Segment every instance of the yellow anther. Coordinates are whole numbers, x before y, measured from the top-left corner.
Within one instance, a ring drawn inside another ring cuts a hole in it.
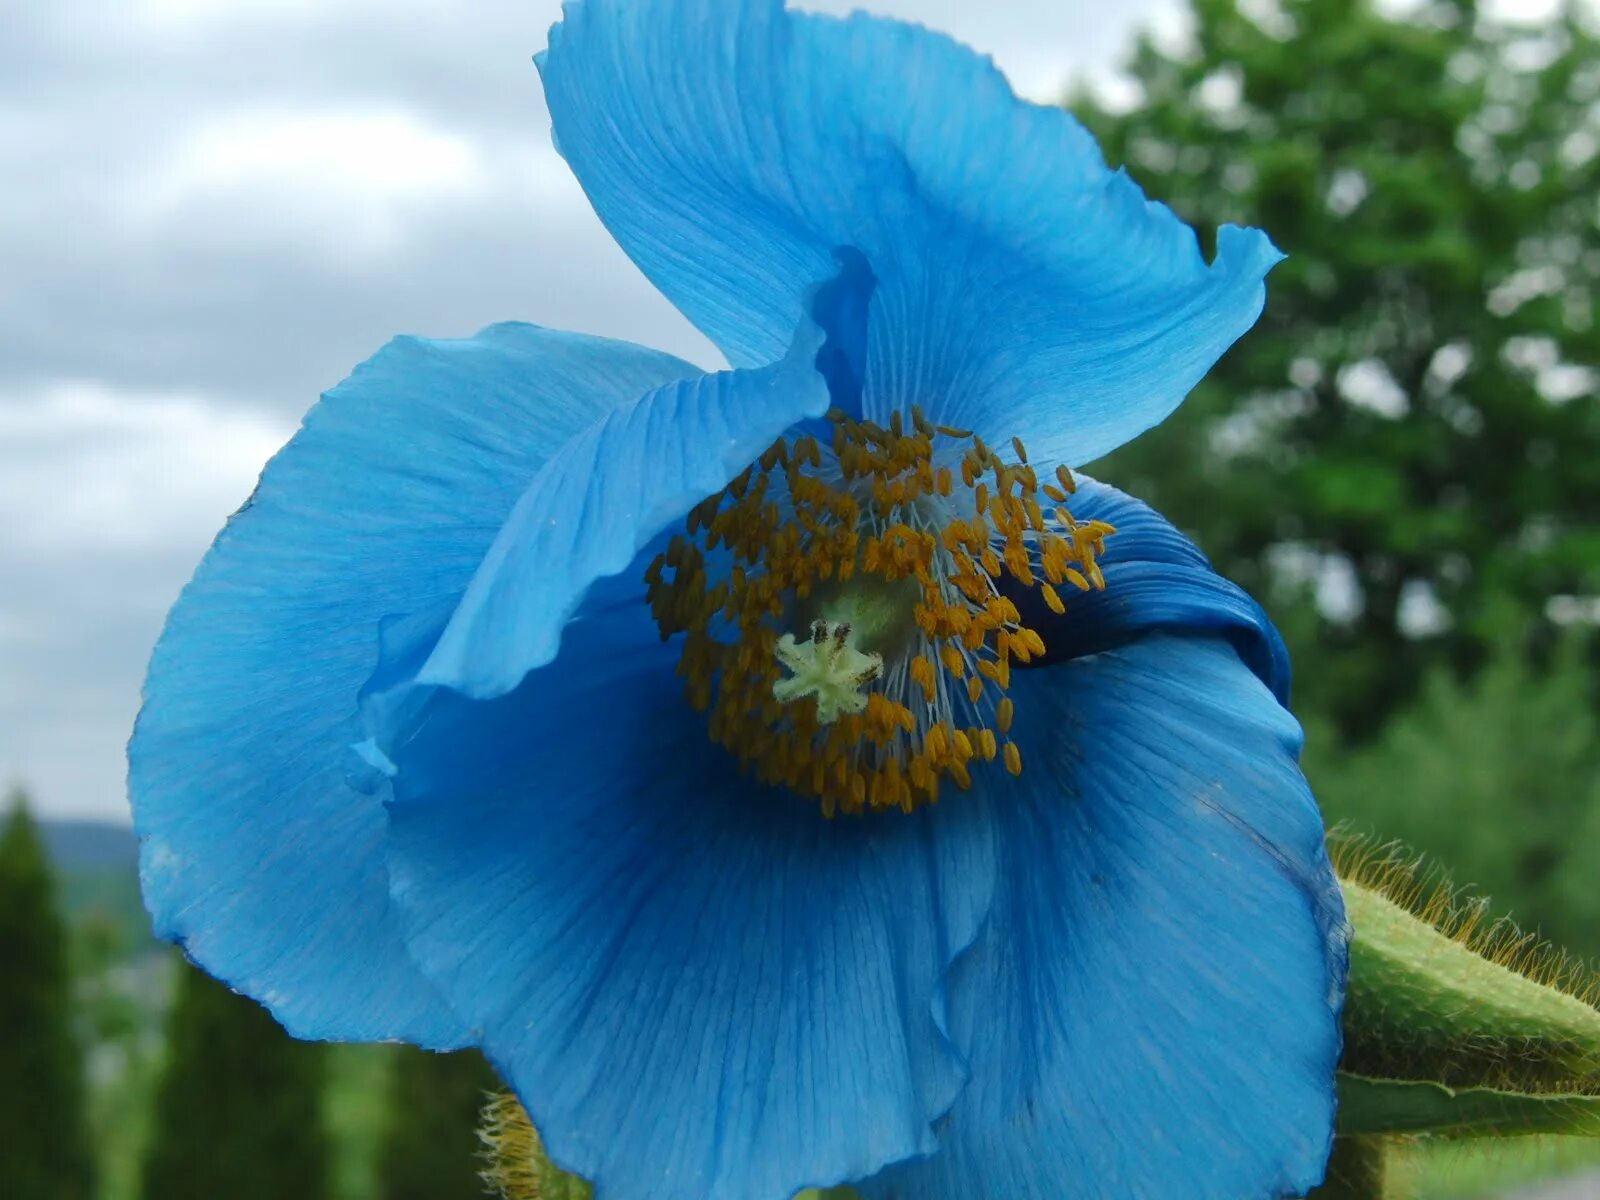
[[[946,642],[941,645],[940,650],[941,661],[947,672],[959,680],[964,679],[966,674],[966,661],[955,645]]]
[[[1003,751],[1003,758],[1006,769],[1012,776],[1020,776],[1022,769],[1022,763],[1019,747],[1013,742],[1006,742]]]
[[[1004,558],[1005,565],[1009,572],[1024,583],[1032,583],[1034,579],[1028,554],[1021,541],[1014,541],[1007,546]]]
[[[1004,734],[1009,733],[1014,719],[1014,703],[1010,697],[1003,697],[997,705],[996,720],[1000,733]]]
[[[1010,669],[1009,660],[1005,658],[997,658],[992,660],[981,660],[977,665],[980,675],[990,680],[1002,689],[1008,689],[1010,681]],[[977,702],[977,696],[981,694],[981,682],[978,676],[974,676],[969,684],[969,693],[974,690],[970,684],[978,684],[977,694],[973,695],[973,703]]]
[[[1076,522],[1064,506],[1075,485],[1064,467],[1042,488],[1020,440],[1011,441],[1012,463],[969,432],[932,425],[918,408],[878,424],[831,414],[831,438],[805,436],[775,443],[722,491],[692,508],[685,529],[645,571],[646,596],[664,636],[683,639],[679,668],[690,703],[706,711],[710,735],[746,763],[760,780],[814,796],[824,813],[915,807],[937,801],[943,779],[970,786],[970,764],[1004,758],[1008,770],[1020,770],[1020,751],[1000,743],[1014,721],[1014,704],[1004,695],[1012,666],[1041,658],[1046,641],[1024,623],[1013,597],[1016,587],[1040,586],[1045,606],[1058,616],[1066,610],[1057,586],[1103,587],[1097,559],[1112,528],[1099,521]],[[710,548],[733,559],[729,569],[712,572],[706,553]],[[954,496],[957,470],[970,499]]]

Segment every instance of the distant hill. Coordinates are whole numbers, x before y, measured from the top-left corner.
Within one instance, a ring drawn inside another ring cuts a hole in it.
[[[40,829],[56,872],[63,908],[75,927],[115,931],[115,943],[134,956],[157,948],[139,895],[137,839],[128,825],[105,821],[41,819]]]
[[[124,869],[136,871],[138,854],[137,840],[130,827],[124,824],[102,821],[45,819],[40,821],[40,827],[47,849],[57,870],[63,873]]]

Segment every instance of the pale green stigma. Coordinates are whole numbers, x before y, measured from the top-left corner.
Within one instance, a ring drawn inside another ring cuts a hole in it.
[[[792,703],[808,697],[815,698],[818,723],[828,726],[844,714],[859,714],[867,708],[868,700],[863,688],[881,676],[884,661],[879,654],[862,653],[854,644],[852,626],[847,622],[819,620],[813,623],[811,640],[799,643],[792,634],[784,634],[775,648],[778,660],[793,673],[790,678],[778,680],[772,686],[773,695],[780,703]]]

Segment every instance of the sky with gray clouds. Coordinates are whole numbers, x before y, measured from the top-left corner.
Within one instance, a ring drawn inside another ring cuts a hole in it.
[[[45,814],[125,817],[122,747],[136,710],[143,666],[164,614],[215,531],[316,396],[397,332],[463,336],[494,320],[515,318],[651,343],[709,365],[715,353],[643,280],[607,238],[552,147],[531,55],[543,46],[558,0],[10,0],[0,43],[0,677],[0,785],[24,782]],[[1073,73],[1109,73],[1137,22],[1181,30],[1177,0],[875,0],[864,7],[944,28],[994,56],[1025,96],[1052,98]],[[851,0],[818,0],[803,7],[847,11]]]

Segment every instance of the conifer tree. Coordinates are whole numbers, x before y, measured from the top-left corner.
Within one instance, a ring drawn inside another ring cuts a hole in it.
[[[264,1009],[189,965],[183,966],[168,1029],[168,1061],[157,1091],[154,1125],[144,1161],[143,1194],[147,1200],[319,1200],[327,1194],[328,1150],[320,1109],[325,1070],[324,1047],[292,1040]]]
[[[71,986],[65,930],[57,909],[53,879],[39,832],[20,792],[13,795],[0,840],[0,1056],[0,1138],[6,1147],[0,1162],[0,1190],[11,1200],[87,1200],[92,1191],[93,1163],[87,1135],[81,1055],[71,1025]]]
[[[389,1124],[381,1170],[380,1200],[473,1200],[486,1194],[480,1175],[484,1163],[477,1131],[482,1110],[491,1093],[501,1085],[478,1052],[438,1055],[405,1046],[400,1052],[393,1079]]]

